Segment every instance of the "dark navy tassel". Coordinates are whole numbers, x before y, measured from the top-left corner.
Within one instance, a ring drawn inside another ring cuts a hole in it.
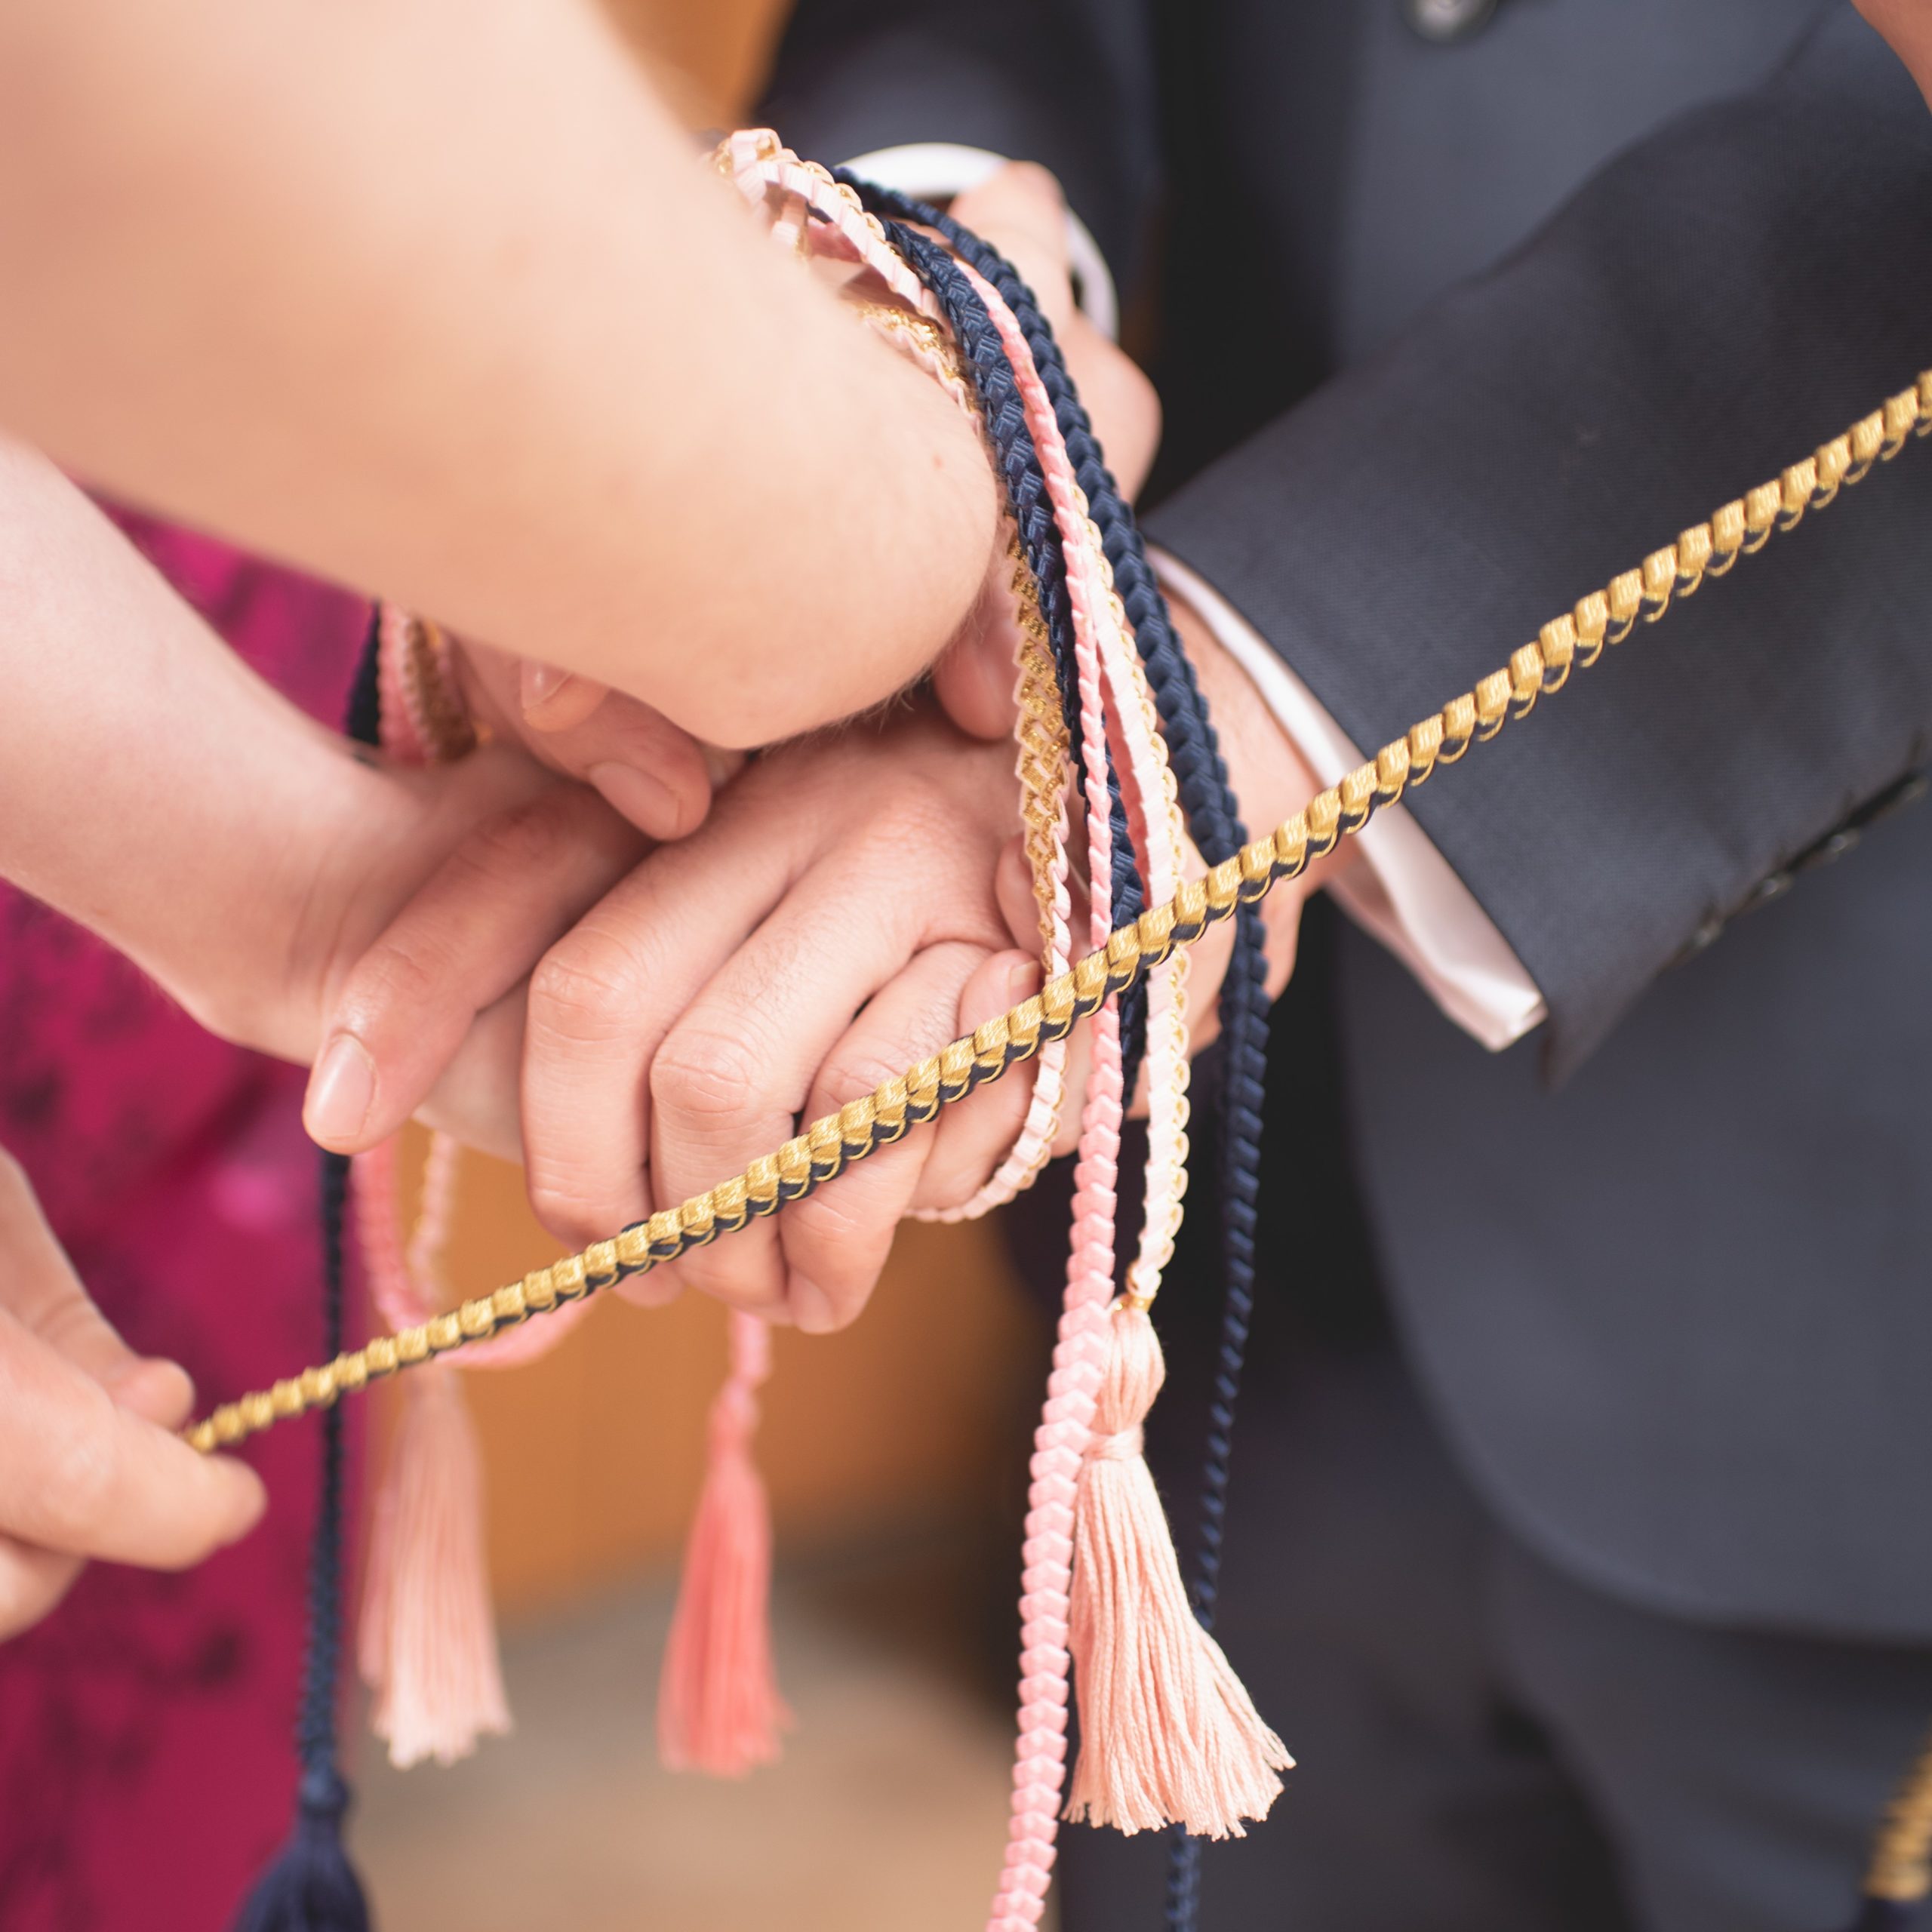
[[[321,1414],[321,1491],[311,1547],[308,1643],[296,1740],[302,1767],[294,1830],[281,1851],[257,1881],[242,1909],[235,1932],[368,1932],[372,1922],[362,1889],[344,1849],[342,1826],[351,1796],[336,1763],[336,1697],[341,1624],[343,1417],[333,1405]],[[346,1156],[324,1154],[320,1177],[327,1358],[333,1360],[343,1348],[343,1223],[349,1162]]]
[[[362,1888],[343,1846],[342,1825],[350,1798],[347,1786],[332,1767],[303,1776],[294,1830],[273,1865],[258,1880],[236,1923],[236,1932],[369,1932],[371,1921]]]
[[[307,1643],[295,1743],[301,1767],[294,1828],[283,1848],[254,1884],[235,1923],[235,1932],[371,1932],[371,1918],[363,1889],[346,1854],[342,1829],[352,1795],[337,1764],[337,1703],[343,1607],[343,1423],[340,1408],[332,1404],[320,1414],[319,1493],[311,1545]],[[344,1229],[349,1160],[325,1152],[320,1158],[319,1213],[324,1301],[324,1360],[334,1361],[344,1346]],[[377,610],[351,694],[348,721],[350,736],[365,743],[377,742],[378,700],[375,676]]]

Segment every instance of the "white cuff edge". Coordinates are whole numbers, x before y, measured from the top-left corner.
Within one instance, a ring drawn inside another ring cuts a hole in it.
[[[1353,919],[1401,961],[1449,1018],[1491,1051],[1501,1051],[1547,1017],[1543,997],[1501,933],[1407,809],[1399,806],[1383,810],[1358,835],[1363,863],[1328,888]],[[1190,605],[1241,669],[1324,786],[1333,785],[1364,761],[1362,755],[1299,678],[1247,620],[1198,575],[1169,553],[1149,546],[1157,577]]]

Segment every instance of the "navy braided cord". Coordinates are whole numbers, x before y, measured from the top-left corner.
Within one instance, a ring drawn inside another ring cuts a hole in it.
[[[320,1417],[322,1436],[318,1503],[312,1546],[308,1608],[309,1626],[297,1740],[305,1789],[317,1797],[332,1794],[341,1783],[336,1764],[337,1702],[342,1611],[342,1528],[344,1448],[342,1405],[332,1403]],[[344,1223],[350,1162],[348,1157],[326,1151],[321,1155],[320,1208],[324,1297],[325,1360],[334,1361],[344,1347]]]
[[[288,1843],[245,1899],[234,1932],[371,1932],[367,1900],[344,1848],[342,1831],[351,1795],[337,1762],[337,1700],[343,1609],[344,1418],[340,1403],[331,1403],[320,1414],[318,1501],[309,1550],[305,1649],[295,1737],[300,1770],[294,1829]],[[318,1174],[324,1359],[333,1361],[343,1352],[345,1337],[345,1226],[350,1162],[346,1156],[324,1152]],[[347,706],[347,735],[363,744],[378,743],[380,707],[377,672],[380,612],[373,609]]]
[[[935,228],[1008,302],[1026,336],[1115,577],[1163,721],[1169,755],[1191,832],[1211,864],[1235,856],[1247,833],[1193,666],[1176,636],[1135,522],[1106,466],[1051,331],[1025,281],[995,249],[948,216],[838,170],[874,212]],[[1257,907],[1246,905],[1238,913],[1236,942],[1220,999],[1225,1036],[1220,1134],[1225,1298],[1204,1459],[1198,1538],[1190,1591],[1198,1620],[1211,1629],[1218,1596],[1234,1420],[1253,1311],[1262,1118],[1267,1041],[1265,931]],[[1166,1915],[1172,1932],[1192,1932],[1198,1922],[1200,1841],[1174,1828]]]
[[[1075,679],[1071,605],[1058,527],[1048,500],[1044,477],[1004,346],[980,296],[945,251],[911,229],[894,222],[888,226],[891,242],[940,302],[976,388],[1026,559],[1038,583],[1072,746],[1078,755],[1079,708]],[[1115,764],[1109,748],[1106,769],[1112,840],[1112,925],[1118,927],[1138,916],[1146,902]],[[1146,1011],[1145,988],[1137,983],[1119,1001],[1124,1092],[1132,1093],[1144,1049]]]

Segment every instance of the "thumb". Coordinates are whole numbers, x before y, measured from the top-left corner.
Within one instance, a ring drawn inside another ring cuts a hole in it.
[[[1015,669],[1020,641],[1013,619],[1009,583],[1014,568],[1008,556],[995,555],[975,609],[936,663],[932,675],[935,696],[953,723],[971,736],[991,741],[1006,737],[1014,730]]]
[[[24,1173],[11,1158],[0,1153],[0,1305],[28,1331],[150,1419],[171,1427],[185,1418],[193,1396],[186,1374],[170,1363],[146,1361],[130,1349],[89,1297],[43,1217]]]
[[[193,1398],[187,1377],[172,1364],[145,1361],[130,1350],[89,1299],[42,1217],[18,1165],[0,1155],[0,1534],[49,1551],[173,1567],[193,1561],[246,1531],[261,1512],[263,1493],[252,1472],[224,1458],[202,1457],[167,1431],[185,1420]]]
[[[954,217],[1008,257],[1032,289],[1042,313],[1057,334],[1064,332],[1074,313],[1065,202],[1058,181],[1049,171],[1032,162],[1008,163],[980,185],[955,198],[951,209]]]

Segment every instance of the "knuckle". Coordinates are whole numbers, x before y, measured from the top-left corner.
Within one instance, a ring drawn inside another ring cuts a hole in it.
[[[528,1002],[531,1023],[566,1039],[605,1044],[631,1032],[639,1019],[645,980],[639,962],[629,946],[608,931],[587,924],[579,928],[546,955],[532,975]]]
[[[415,1012],[438,1003],[443,992],[444,962],[434,949],[417,937],[396,935],[380,938],[356,968],[344,1007],[361,1015],[400,1011]]]
[[[710,1027],[692,1026],[677,1029],[663,1042],[653,1062],[649,1082],[654,1106],[668,1115],[700,1121],[731,1122],[759,1111],[764,1081],[764,1056],[746,1035]]]
[[[614,1235],[629,1217],[626,1203],[614,1198],[607,1199],[540,1171],[533,1155],[527,1191],[532,1211],[540,1224],[555,1237],[577,1248]]]
[[[921,1056],[918,1051],[909,1051],[901,1057],[892,1056],[882,1049],[856,1048],[835,1051],[823,1065],[817,1078],[815,1093],[806,1110],[811,1117],[871,1095],[881,1084],[901,1074]]]
[[[558,787],[515,804],[479,825],[457,855],[466,869],[491,878],[548,870],[565,852],[578,814],[577,789]]]

